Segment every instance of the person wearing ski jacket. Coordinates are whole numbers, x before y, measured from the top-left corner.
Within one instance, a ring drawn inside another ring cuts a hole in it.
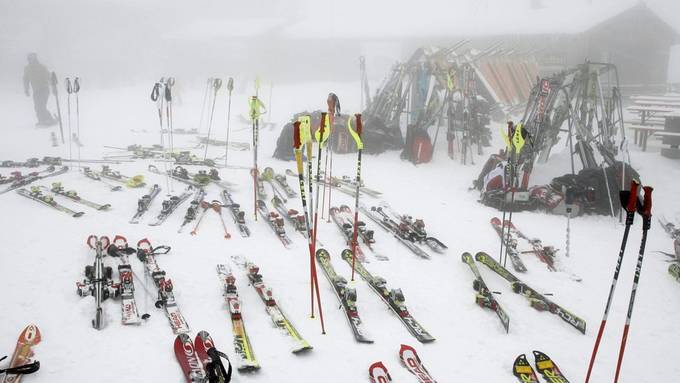
[[[26,96],[30,96],[29,85],[32,92],[35,112],[38,120],[38,125],[52,125],[57,122],[46,107],[50,92],[49,89],[49,81],[50,75],[47,69],[43,64],[39,62],[36,53],[29,53],[27,57],[28,63],[24,68],[23,83]]]

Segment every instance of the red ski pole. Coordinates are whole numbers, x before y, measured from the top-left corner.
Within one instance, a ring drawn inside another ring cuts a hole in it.
[[[354,227],[352,241],[352,271],[351,280],[354,281],[356,254],[358,230],[358,220],[359,202],[361,179],[361,163],[363,144],[361,140],[362,126],[361,114],[355,114],[356,122],[356,131],[353,131],[351,127],[351,118],[348,119],[348,129],[356,142],[358,151],[356,177],[354,221]]]

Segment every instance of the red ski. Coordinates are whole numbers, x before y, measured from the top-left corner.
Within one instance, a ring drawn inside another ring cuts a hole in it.
[[[405,367],[414,375],[415,375],[419,382],[424,383],[437,383],[435,381],[422,363],[416,351],[413,347],[406,345],[402,344],[399,353],[400,358]]]
[[[32,362],[32,358],[34,354],[32,347],[41,342],[41,333],[36,325],[31,324],[24,329],[19,336],[16,347],[11,359],[9,367],[12,368],[24,365]],[[4,378],[3,383],[17,383],[21,380],[22,374],[7,374]]]
[[[190,383],[195,382],[204,382],[206,377],[206,376],[197,352],[191,339],[186,333],[180,333],[176,338],[174,344],[174,349],[176,357],[186,378],[186,381]]]
[[[380,361],[379,361],[372,364],[369,368],[369,376],[372,383],[388,383],[392,381],[391,377],[384,364]]]

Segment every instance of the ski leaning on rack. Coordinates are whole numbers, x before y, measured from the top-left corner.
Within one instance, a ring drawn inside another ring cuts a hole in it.
[[[144,195],[138,200],[137,211],[128,223],[137,224],[144,214],[148,211],[149,207],[155,198],[160,194],[161,188],[155,183],[151,188],[148,193]]]
[[[505,226],[510,233],[509,235],[505,233],[500,219],[496,217],[493,217],[490,222],[492,226],[499,236],[499,237],[506,249],[507,253],[510,258],[514,270],[518,272],[526,272],[527,269],[520,257],[517,248],[517,238],[511,234],[514,227],[511,222],[506,220]]]
[[[462,261],[469,266],[475,277],[473,284],[473,288],[476,292],[475,302],[481,307],[489,308],[496,313],[506,332],[509,332],[509,317],[492,294],[495,293],[489,290],[481,275],[471,254],[467,252],[462,254]]]
[[[413,317],[404,303],[405,299],[401,289],[388,289],[386,280],[382,277],[374,276],[367,270],[361,262],[356,262],[354,268],[359,274],[369,285],[375,293],[379,295],[382,299],[395,314],[413,336],[419,341],[423,343],[431,342],[435,340]],[[352,266],[352,252],[348,249],[344,249],[341,255],[342,259]]]
[[[97,210],[107,210],[112,206],[109,204],[101,204],[90,201],[83,198],[79,196],[75,190],[65,190],[60,182],[56,182],[51,185],[51,189],[44,187],[41,189],[50,191],[55,194],[56,194],[80,204],[84,205]]]
[[[529,301],[532,307],[540,311],[547,311],[558,316],[564,321],[585,335],[586,327],[586,322],[582,319],[573,314],[536,291],[520,280],[487,254],[483,252],[478,252],[475,257],[477,261],[484,264],[509,282],[513,291],[526,297]]]
[[[155,221],[148,224],[152,226],[157,226],[162,224],[183,202],[189,199],[193,193],[194,188],[192,186],[188,186],[182,194],[178,196],[172,196],[168,199],[163,201],[161,210]]]
[[[222,199],[225,207],[226,207],[230,210],[232,217],[234,221],[237,225],[240,233],[242,237],[250,237],[250,231],[245,222],[245,213],[240,210],[240,205],[234,202],[231,195],[228,190],[224,189],[221,194]]]
[[[53,166],[49,166],[44,172],[38,173],[31,173],[27,175],[15,180],[9,185],[4,189],[0,190],[0,194],[2,194],[22,187],[30,184],[36,181],[50,177],[65,174],[69,169],[66,165],[57,170]]]
[[[70,215],[73,217],[79,217],[85,214],[83,212],[77,212],[65,206],[60,204],[55,201],[52,195],[48,195],[41,192],[39,187],[33,186],[30,191],[24,188],[17,190],[17,194],[18,194],[52,208]]]
[[[344,311],[350,327],[356,340],[361,343],[374,343],[364,331],[363,325],[356,306],[356,302],[357,296],[356,291],[353,287],[349,287],[346,279],[336,273],[331,262],[329,253],[324,249],[320,249],[316,251],[316,258],[324,273],[332,287]]]
[[[253,371],[258,370],[260,366],[255,357],[246,329],[243,319],[241,309],[241,303],[235,283],[235,278],[231,270],[225,264],[217,264],[217,274],[223,284],[223,295],[229,311],[232,324],[233,341],[235,352],[239,356],[239,361],[237,369],[240,371]]]
[[[194,343],[195,350],[200,360],[206,375],[206,379],[208,383],[231,383],[232,367],[227,355],[217,349],[212,338],[207,331],[204,330],[199,332],[195,338]],[[223,358],[228,363],[226,368],[222,362]]]
[[[430,374],[423,364],[416,351],[412,346],[402,344],[400,349],[399,354],[400,359],[409,372],[413,374],[417,378],[420,383],[437,383],[434,379]]]
[[[388,232],[392,233],[395,238],[405,246],[411,250],[416,255],[425,259],[430,259],[430,255],[424,251],[413,242],[404,231],[400,230],[398,223],[386,216],[382,211],[382,207],[372,207],[369,209],[361,205],[360,209],[372,220]]]
[[[120,235],[116,235],[112,243],[107,250],[108,255],[119,259],[120,263],[118,266],[119,278],[119,295],[121,299],[121,307],[122,323],[125,325],[133,325],[140,324],[141,322],[134,294],[135,289],[133,279],[133,273],[132,268],[129,262],[129,255],[136,253],[135,249],[129,247],[126,239]],[[148,318],[146,313],[143,318]]]
[[[372,383],[389,383],[393,381],[385,365],[380,361],[374,363],[369,366],[369,377]]]
[[[258,213],[262,216],[269,226],[273,231],[281,242],[287,248],[292,244],[292,240],[288,237],[285,231],[283,219],[277,212],[271,212],[267,207],[263,200],[257,199],[257,207]]]
[[[284,314],[274,298],[271,289],[264,284],[262,275],[259,272],[259,267],[250,262],[246,262],[245,266],[249,280],[264,303],[266,311],[270,316],[275,326],[291,338],[294,344],[291,352],[298,353],[311,350],[312,346],[305,340],[301,336]]]
[[[163,308],[168,319],[174,334],[187,333],[191,330],[180,311],[174,296],[174,287],[172,281],[166,278],[166,273],[158,265],[154,256],[161,254],[166,254],[170,251],[170,247],[166,246],[162,246],[152,247],[148,239],[144,238],[137,243],[137,258],[144,264],[145,270],[152,279],[157,289],[158,297],[154,305],[158,308]]]
[[[39,328],[33,324],[29,324],[19,335],[14,352],[10,361],[9,366],[5,372],[6,374],[1,382],[6,383],[19,383],[23,375],[35,372],[40,368],[40,362],[33,359],[34,355],[33,347],[41,342],[41,334]]]

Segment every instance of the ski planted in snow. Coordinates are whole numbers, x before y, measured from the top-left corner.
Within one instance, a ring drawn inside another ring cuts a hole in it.
[[[246,262],[245,267],[247,271],[247,275],[252,285],[255,289],[265,305],[265,309],[270,316],[275,326],[290,337],[293,341],[294,345],[291,351],[295,353],[312,350],[312,346],[305,340],[301,336],[290,321],[286,317],[273,296],[272,290],[264,284],[262,275],[259,272],[259,267],[250,262]]]
[[[386,280],[382,277],[374,276],[365,268],[361,262],[356,262],[354,267],[356,271],[382,299],[395,314],[413,336],[422,343],[427,343],[435,340],[415,319],[408,310],[405,304],[405,299],[401,289],[388,289]],[[352,263],[352,252],[348,249],[344,249],[341,256],[351,267]]]
[[[79,217],[85,214],[82,212],[77,212],[65,206],[60,204],[55,201],[52,195],[43,194],[40,189],[40,187],[32,186],[30,191],[24,188],[17,190],[17,194],[25,197],[50,207],[56,210],[63,212],[72,216],[73,217]]]
[[[180,205],[185,201],[189,199],[193,193],[194,188],[192,186],[188,186],[182,194],[178,196],[176,195],[171,196],[170,198],[162,202],[162,208],[159,214],[153,222],[148,224],[152,226],[157,226],[162,224],[177,208]]]
[[[154,184],[147,194],[144,195],[138,200],[137,211],[128,223],[137,224],[141,218],[148,210],[150,205],[156,197],[156,196],[160,194],[161,188],[156,184]]]
[[[245,213],[240,210],[240,204],[235,203],[231,195],[227,189],[223,189],[221,194],[224,205],[226,207],[231,211],[232,217],[234,221],[238,227],[242,237],[250,237],[250,231],[248,227],[245,222]]]
[[[495,260],[487,254],[483,252],[478,252],[475,257],[477,261],[484,264],[509,282],[513,291],[526,297],[529,301],[532,307],[540,311],[547,311],[556,315],[573,327],[585,335],[586,328],[586,322],[572,313],[550,300],[530,287],[515,276],[506,269]]]
[[[349,287],[346,279],[336,273],[331,262],[329,253],[324,249],[318,249],[316,252],[316,258],[324,273],[332,287],[345,313],[345,315],[356,340],[361,343],[374,343],[367,335],[364,330],[363,325],[356,306],[356,302],[357,296],[355,288]]]
[[[235,352],[239,357],[239,361],[237,369],[240,371],[253,371],[258,370],[260,366],[256,359],[248,336],[246,330],[241,311],[241,301],[239,297],[236,285],[236,280],[231,270],[225,264],[217,264],[217,272],[219,277],[223,284],[223,295],[229,310],[232,324],[233,341]]]
[[[509,317],[500,305],[493,295],[493,291],[489,290],[479,271],[471,254],[467,252],[462,254],[462,261],[469,266],[475,277],[473,284],[473,288],[476,292],[475,302],[481,307],[490,309],[496,313],[506,332],[509,332]]]
[[[417,378],[420,383],[437,383],[425,367],[418,355],[415,349],[411,346],[402,344],[400,349],[399,354],[400,359],[409,372],[413,374]]]

